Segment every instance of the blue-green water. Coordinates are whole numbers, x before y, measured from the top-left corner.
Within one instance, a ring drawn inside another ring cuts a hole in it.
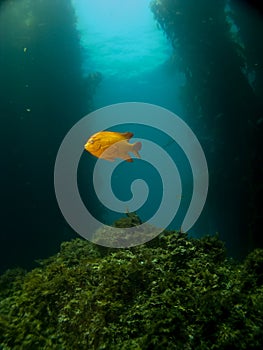
[[[0,31],[1,59],[0,64],[2,137],[3,147],[1,181],[3,189],[2,200],[2,226],[0,240],[1,270],[17,265],[32,267],[35,259],[48,256],[57,251],[60,243],[77,235],[69,226],[59,210],[54,192],[53,174],[56,155],[63,138],[73,125],[90,112],[115,103],[132,102],[151,103],[168,109],[182,118],[194,132],[203,148],[207,161],[210,179],[208,196],[202,214],[189,232],[195,237],[218,232],[232,256],[242,256],[262,243],[259,233],[261,210],[258,204],[262,171],[262,159],[260,155],[262,119],[262,52],[260,34],[262,23],[260,15],[245,6],[237,7],[235,1],[223,3],[217,16],[218,7],[204,2],[195,8],[184,7],[167,15],[167,25],[156,22],[148,0],[106,1],[85,0],[63,1],[38,1],[23,0],[0,2]],[[179,211],[167,228],[179,229],[190,202],[193,189],[191,167],[182,149],[164,133],[150,127],[135,125],[128,121],[128,125],[115,127],[113,131],[132,131],[137,139],[145,138],[157,143],[172,157],[180,172],[183,189]],[[129,184],[134,177],[144,178],[149,187],[149,197],[144,206],[137,211],[144,222],[158,209],[162,194],[162,182],[156,171],[142,159],[134,161],[133,168],[122,162],[112,180],[112,186],[117,197],[124,201],[130,198]],[[96,158],[84,152],[79,167],[79,189],[84,202],[96,217],[109,225],[121,215],[105,208],[97,199],[92,186],[92,173]],[[98,71],[102,80],[97,84],[91,75]],[[207,14],[200,9],[206,6]],[[103,189],[103,173],[100,180]],[[87,139],[91,136],[87,129]]]
[[[150,1],[146,0],[138,1],[111,1],[109,2],[92,0],[87,3],[86,1],[72,1],[77,17],[77,28],[81,36],[80,41],[83,48],[84,59],[83,66],[84,75],[85,74],[98,70],[108,78],[115,77],[125,80],[130,77],[137,76],[139,81],[146,72],[150,72],[157,68],[168,59],[172,49],[162,32],[158,30],[152,14],[149,10]]]

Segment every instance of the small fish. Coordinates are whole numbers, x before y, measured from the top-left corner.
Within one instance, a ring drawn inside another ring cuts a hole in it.
[[[136,157],[141,158],[138,152],[142,146],[141,142],[137,142],[133,144],[129,144],[129,140],[133,137],[133,133],[129,132],[122,133],[118,132],[106,131],[100,131],[90,137],[84,147],[90,153],[98,158],[104,159],[110,161],[114,161],[117,157],[125,160],[128,162],[133,162],[132,158],[129,156],[128,152],[135,153]]]

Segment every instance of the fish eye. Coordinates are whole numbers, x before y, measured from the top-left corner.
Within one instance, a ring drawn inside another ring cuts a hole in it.
[[[89,141],[90,144],[93,144],[94,142],[93,138],[92,140],[91,138]]]

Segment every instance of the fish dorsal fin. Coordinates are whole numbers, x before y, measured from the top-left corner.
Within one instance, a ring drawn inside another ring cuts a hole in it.
[[[126,132],[121,134],[126,138],[127,139],[128,139],[132,138],[134,134],[131,132]]]

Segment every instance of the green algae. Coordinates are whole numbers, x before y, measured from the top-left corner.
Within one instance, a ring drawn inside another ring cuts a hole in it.
[[[224,245],[217,236],[209,236],[198,239],[191,239],[184,233],[173,231],[166,231],[149,243],[129,249],[100,249],[100,247],[81,239],[63,243],[58,254],[40,262],[38,267],[27,273],[21,270],[9,270],[0,277],[0,343],[3,349],[175,349],[261,349],[263,335],[263,288],[262,283],[263,251],[259,249],[250,253],[242,263],[227,259]]]

